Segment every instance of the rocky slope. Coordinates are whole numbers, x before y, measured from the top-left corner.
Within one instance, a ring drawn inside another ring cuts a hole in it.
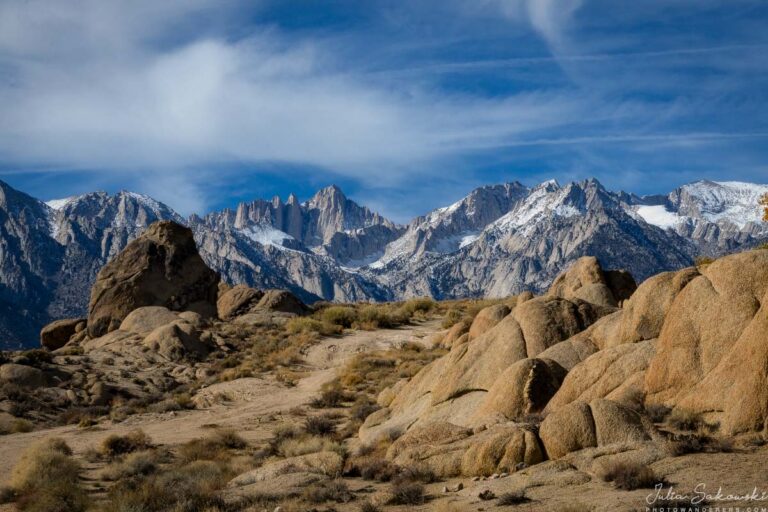
[[[606,273],[594,258],[582,258],[559,278],[543,297],[516,296],[480,312],[459,338],[449,331],[439,343],[450,346],[450,352],[409,379],[402,380],[379,394],[380,409],[368,417],[360,430],[360,441],[372,445],[397,437],[385,453],[388,461],[407,467],[422,463],[441,477],[488,475],[530,468],[523,474],[534,479],[553,467],[535,466],[549,459],[563,459],[572,466],[559,472],[578,470],[597,476],[611,461],[649,464],[685,450],[698,451],[720,439],[762,443],[768,423],[765,361],[768,357],[765,305],[768,301],[768,249],[757,249],[723,257],[710,264],[651,276],[635,290],[630,278]]]
[[[594,179],[562,186],[550,181],[531,188],[515,183],[481,187],[460,201],[415,219],[403,228],[346,198],[338,187],[327,187],[302,204],[292,195],[285,203],[279,198],[242,203],[236,208],[183,219],[168,207],[145,196],[125,191],[112,195],[101,192],[44,203],[0,183],[2,224],[0,262],[0,347],[34,346],[39,328],[51,319],[84,315],[88,292],[98,270],[156,219],[186,223],[193,231],[203,259],[229,283],[290,290],[305,301],[328,300],[337,301],[392,300],[425,294],[437,298],[509,295],[523,290],[544,291],[557,274],[582,255],[595,255],[606,266],[628,269],[639,280],[660,271],[685,267],[698,255],[717,255],[768,240],[768,228],[760,222],[757,199],[768,187],[748,184],[701,182],[685,186],[665,196],[642,197],[608,191]]]

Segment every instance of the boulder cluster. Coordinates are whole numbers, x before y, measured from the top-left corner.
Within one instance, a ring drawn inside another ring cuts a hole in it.
[[[664,456],[659,450],[667,434],[649,419],[648,410],[659,409],[696,418],[724,437],[767,432],[768,422],[768,250],[754,250],[721,258],[705,266],[658,274],[638,286],[627,272],[603,270],[595,258],[583,257],[556,279],[545,296],[521,295],[481,310],[471,322],[458,322],[437,341],[451,350],[409,380],[401,380],[378,396],[381,409],[368,417],[358,435],[363,444],[396,437],[386,456],[393,462],[426,464],[440,476],[487,475],[511,471],[550,459],[561,459],[584,449],[641,450],[646,459]]]
[[[232,288],[220,282],[220,277],[205,264],[199,255],[190,229],[169,220],[155,223],[102,268],[92,289],[88,317],[58,320],[44,327],[40,334],[41,345],[50,355],[33,361],[23,354],[0,366],[0,385],[7,383],[23,388],[40,400],[35,412],[44,411],[45,407],[104,406],[116,400],[151,399],[179,386],[204,377],[211,370],[202,363],[210,352],[232,350],[226,340],[220,336],[218,325],[221,320],[250,324],[285,321],[289,317],[307,312],[308,308],[289,292],[278,290],[258,290],[240,285]]]

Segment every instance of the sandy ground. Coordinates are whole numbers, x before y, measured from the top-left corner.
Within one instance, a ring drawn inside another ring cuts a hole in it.
[[[90,430],[68,426],[0,437],[0,482],[5,481],[24,450],[34,441],[50,436],[62,437],[80,455],[87,447],[97,445],[108,435],[142,428],[156,444],[174,445],[207,435],[212,425],[234,428],[247,440],[257,442],[270,438],[275,428],[286,420],[293,408],[305,406],[317,395],[322,385],[334,378],[336,370],[357,353],[387,348],[407,342],[424,343],[439,327],[438,322],[429,322],[400,329],[350,333],[342,337],[324,339],[310,349],[306,356],[306,375],[295,387],[289,387],[271,378],[246,378],[214,385],[201,392],[205,396],[227,395],[230,400],[204,409],[173,413],[136,415],[119,424],[106,423]],[[449,512],[503,510],[540,511],[663,511],[647,506],[646,499],[654,490],[620,491],[597,479],[578,484],[522,485],[530,501],[515,506],[499,507],[495,501],[483,501],[478,496],[481,491],[490,490],[497,496],[520,488],[522,479],[513,477],[475,482],[467,478],[429,484],[426,489],[430,499],[424,505],[416,507],[386,507],[387,512],[408,510]],[[748,494],[755,488],[768,492],[768,446],[743,453],[696,454],[662,460],[652,466],[657,474],[664,477],[679,493],[694,495],[697,488],[713,493],[722,488],[723,493]],[[348,486],[361,497],[351,504],[333,505],[340,512],[358,510],[365,493],[374,493],[386,486],[356,479],[347,479]],[[740,502],[732,500],[712,501],[723,510],[745,512],[768,511],[768,499],[762,501]],[[443,487],[452,488],[459,483],[465,487],[462,491],[445,493]],[[0,506],[0,512],[15,510],[10,505]],[[657,501],[657,507],[665,502]]]
[[[204,409],[156,414],[145,414],[133,416],[123,422],[114,424],[107,422],[90,429],[82,429],[75,426],[66,426],[0,437],[0,482],[5,482],[22,453],[33,442],[49,436],[62,437],[71,447],[77,456],[91,446],[96,446],[110,434],[123,434],[140,427],[156,444],[171,445],[178,444],[208,435],[212,424],[236,429],[247,441],[260,441],[270,438],[273,430],[293,408],[308,404],[319,392],[322,385],[334,379],[336,370],[357,353],[395,347],[407,342],[425,343],[428,335],[439,329],[439,321],[431,321],[417,325],[396,329],[372,331],[357,331],[340,337],[326,338],[311,347],[305,358],[307,375],[295,387],[289,387],[271,378],[247,378],[216,384],[200,392],[207,396],[224,395],[230,400]]]

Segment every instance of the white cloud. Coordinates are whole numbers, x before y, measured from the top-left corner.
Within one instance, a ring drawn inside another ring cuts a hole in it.
[[[333,48],[320,43],[287,41],[270,28],[252,32],[248,38],[232,41],[213,30],[183,31],[184,21],[202,14],[225,20],[226,14],[212,15],[211,2],[195,1],[190,15],[187,2],[100,2],[84,0],[72,3],[33,1],[25,4],[0,3],[0,63],[10,78],[0,82],[0,158],[7,163],[124,172],[139,170],[173,175],[157,179],[156,195],[165,195],[167,182],[179,183],[188,169],[226,161],[287,161],[321,166],[364,181],[396,183],[400,177],[434,168],[425,164],[467,150],[501,145],[522,135],[574,122],[586,114],[599,115],[583,99],[556,92],[524,93],[509,97],[486,99],[464,95],[449,95],[415,84],[398,90],[343,69],[334,59]],[[204,194],[188,192],[188,205],[202,206]]]

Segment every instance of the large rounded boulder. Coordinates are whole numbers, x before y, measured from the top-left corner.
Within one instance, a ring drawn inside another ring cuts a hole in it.
[[[193,310],[210,316],[215,313],[219,279],[219,275],[208,267],[199,255],[190,229],[170,221],[161,221],[153,224],[138,238],[127,245],[125,249],[101,269],[91,292],[88,320],[88,333],[93,339],[116,329],[130,312],[142,306],[162,306],[175,311]]]

